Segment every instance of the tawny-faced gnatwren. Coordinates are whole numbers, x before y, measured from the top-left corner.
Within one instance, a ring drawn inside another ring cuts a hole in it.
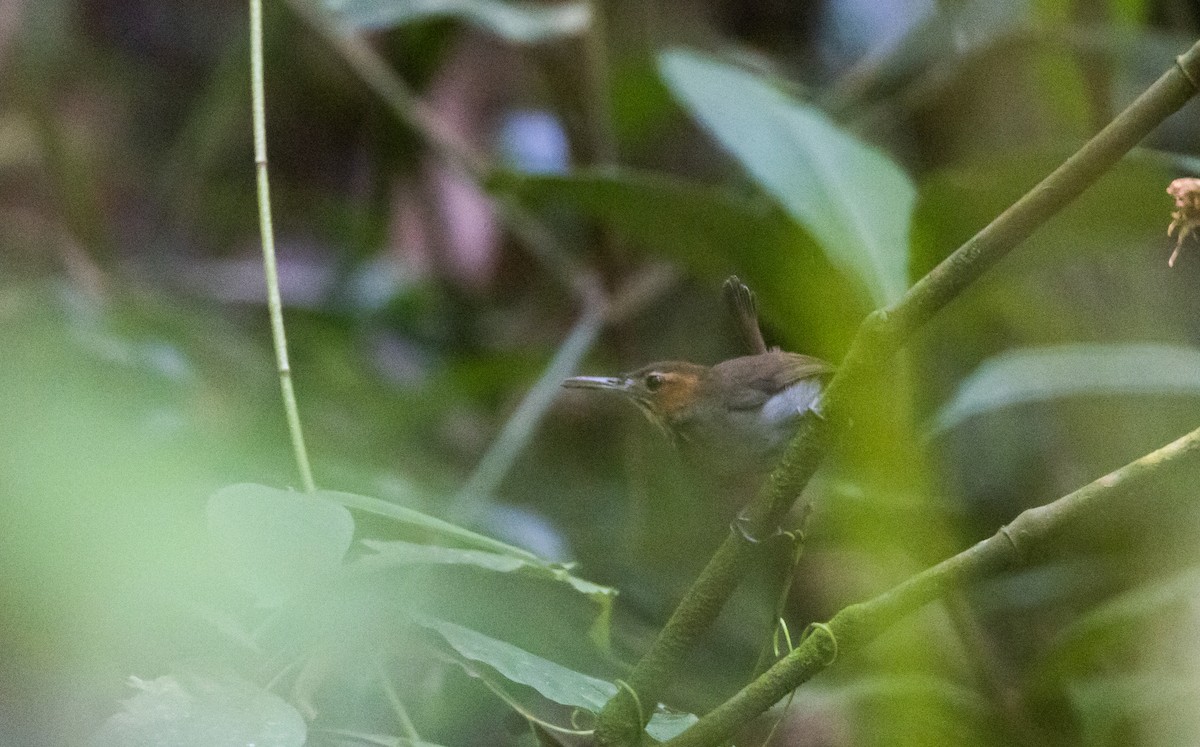
[[[763,472],[771,468],[797,429],[802,416],[817,405],[825,381],[834,371],[833,365],[813,357],[767,348],[759,326],[754,296],[740,280],[732,276],[725,282],[724,292],[742,338],[753,354],[734,358],[709,366],[679,361],[657,362],[617,377],[576,376],[563,381],[566,387],[604,390],[619,393],[637,405],[641,411],[673,441],[689,460],[719,473]]]

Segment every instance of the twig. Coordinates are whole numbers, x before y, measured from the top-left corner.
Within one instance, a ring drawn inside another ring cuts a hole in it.
[[[404,738],[414,744],[419,744],[423,742],[407,710],[395,689],[381,661],[376,661],[377,673],[386,696],[395,711],[398,721],[404,733]]]
[[[671,747],[709,747],[716,745],[833,662],[835,658],[859,650],[904,617],[969,582],[976,581],[1008,569],[1023,566],[1053,549],[1060,534],[1081,518],[1113,508],[1124,497],[1131,494],[1145,495],[1141,488],[1200,462],[1200,428],[1049,504],[1024,511],[994,535],[868,601],[844,608],[804,642],[770,669],[679,736],[665,743]]]
[[[383,101],[397,118],[413,131],[435,155],[453,167],[491,197],[498,217],[532,255],[546,267],[562,286],[571,292],[583,306],[603,288],[596,274],[577,260],[544,226],[510,195],[489,191],[487,186],[495,168],[488,158],[465,141],[416,95],[377,52],[358,34],[311,0],[288,0],[289,6],[313,29],[338,51],[355,72]]]
[[[535,428],[557,396],[562,381],[576,370],[582,358],[591,350],[605,322],[605,310],[603,304],[597,302],[586,305],[582,315],[532,388],[498,434],[471,476],[455,497],[451,517],[469,518],[496,489],[506,475],[532,435]]]
[[[996,708],[1014,743],[1030,747],[1045,744],[1047,740],[1045,736],[1040,734],[1029,713],[1019,688],[995,644],[981,624],[962,591],[954,590],[947,594],[943,602],[952,625],[968,656],[978,684],[995,704]]]
[[[288,357],[276,260],[269,188],[265,122],[265,96],[263,50],[262,0],[250,0],[251,70],[253,123],[258,205],[264,268],[268,297],[268,304],[272,335],[280,383],[292,446],[304,489],[309,493],[316,489],[302,431]]]
[[[875,311],[862,323],[845,359],[822,398],[820,417],[806,417],[781,461],[745,514],[747,521],[723,542],[627,680],[645,702],[659,702],[670,678],[695,640],[708,628],[756,559],[755,547],[743,538],[769,536],[801,493],[839,432],[845,428],[858,392],[916,330],[1028,236],[1081,193],[1154,128],[1195,94],[1200,76],[1200,42],[1178,58],[1176,64],[1067,161],[910,288],[903,298],[889,309]],[[623,692],[614,697],[601,712],[597,725],[598,745],[635,744],[643,725]]]

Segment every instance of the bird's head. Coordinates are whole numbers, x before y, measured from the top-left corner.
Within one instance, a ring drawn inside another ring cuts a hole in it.
[[[670,435],[674,435],[670,425],[695,406],[703,393],[702,382],[709,369],[704,366],[686,362],[670,361],[651,364],[631,373],[615,377],[578,376],[567,379],[562,384],[570,388],[596,389],[619,393],[631,401],[656,425]]]

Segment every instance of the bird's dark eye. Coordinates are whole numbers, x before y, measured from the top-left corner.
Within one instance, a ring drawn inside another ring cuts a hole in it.
[[[656,391],[661,387],[665,380],[665,378],[662,374],[656,373],[651,373],[645,376],[645,385],[648,390],[652,392]]]

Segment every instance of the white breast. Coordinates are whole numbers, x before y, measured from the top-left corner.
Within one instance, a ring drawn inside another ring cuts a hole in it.
[[[722,444],[722,448],[745,453],[740,458],[772,452],[781,447],[794,435],[801,417],[817,399],[821,391],[821,383],[815,379],[805,379],[794,384],[771,397],[757,410],[730,411],[725,422],[727,427],[718,431],[705,433],[703,437],[715,444]]]
[[[790,438],[795,428],[795,424],[817,399],[821,391],[821,383],[816,379],[803,379],[786,388],[766,401],[759,414],[759,420],[766,427],[765,431],[772,434],[776,441],[772,445],[776,445]]]

